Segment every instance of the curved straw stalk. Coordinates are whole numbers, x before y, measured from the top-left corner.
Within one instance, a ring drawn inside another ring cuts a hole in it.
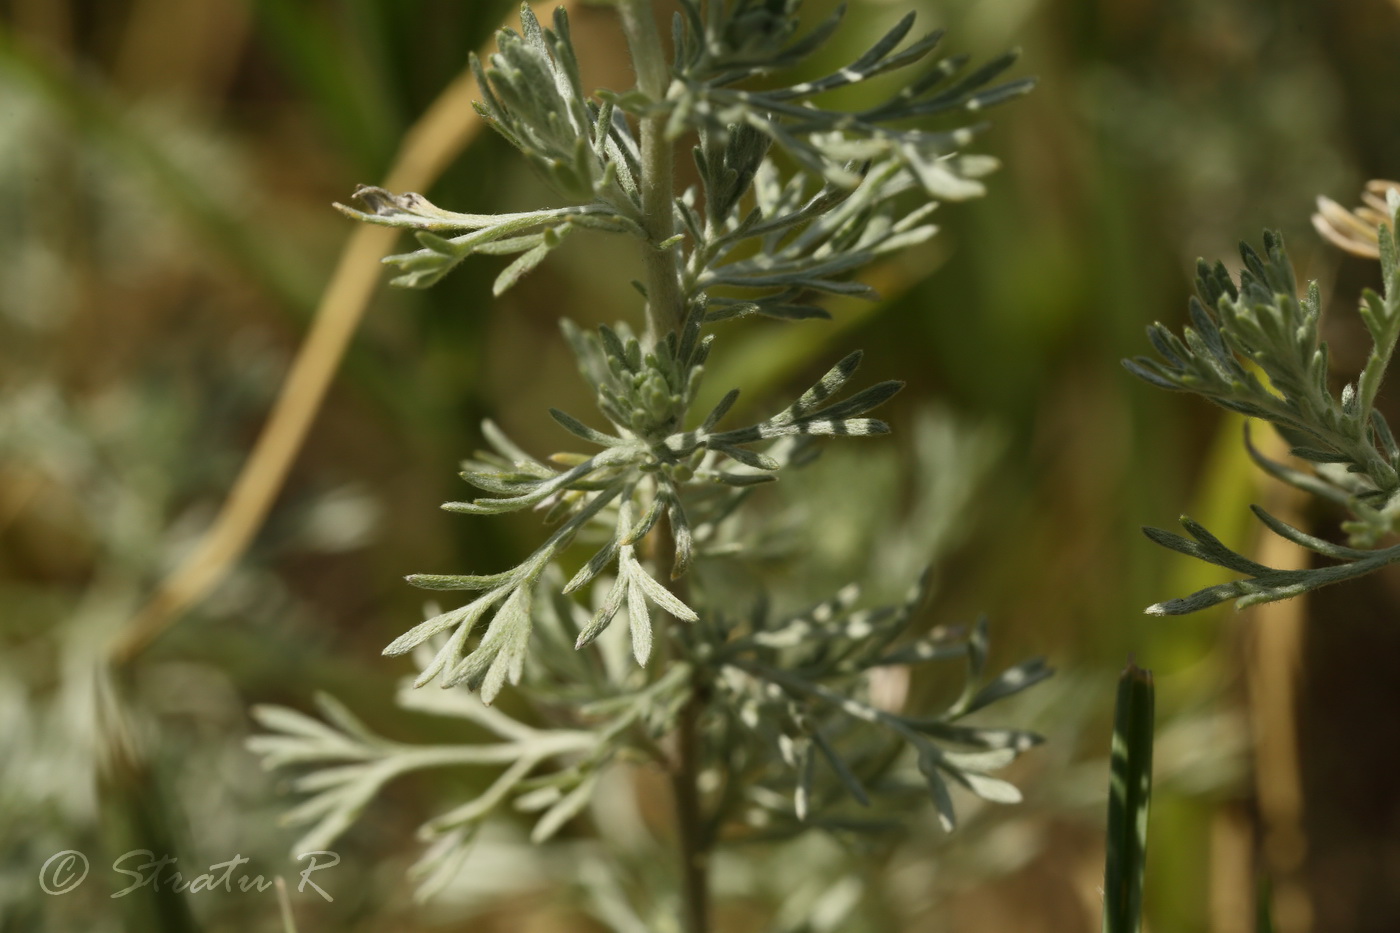
[[[380,257],[389,252],[399,231],[390,228],[361,225],[350,235],[318,306],[309,332],[286,377],[267,422],[213,524],[190,555],[163,582],[125,628],[112,648],[112,661],[121,664],[131,660],[190,607],[210,592],[244,553],[264,521],[317,414],[334,375],[380,281]],[[383,185],[393,190],[427,189],[461,151],[475,138],[483,124],[470,104],[480,93],[470,68],[448,85],[408,132]],[[541,16],[569,0],[555,1],[539,6]]]

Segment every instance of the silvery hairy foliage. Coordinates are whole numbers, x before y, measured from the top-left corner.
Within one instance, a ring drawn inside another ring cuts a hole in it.
[[[1148,607],[1152,614],[1184,614],[1233,599],[1239,607],[1292,597],[1334,582],[1353,579],[1400,560],[1400,545],[1375,546],[1394,531],[1400,514],[1400,447],[1376,402],[1400,332],[1400,253],[1394,232],[1400,224],[1400,188],[1392,188],[1370,232],[1382,274],[1382,293],[1365,289],[1358,310],[1373,344],[1361,373],[1335,393],[1329,386],[1329,353],[1318,332],[1323,306],[1316,281],[1302,295],[1279,234],[1265,233],[1263,256],[1247,245],[1240,247],[1244,265],[1236,283],[1222,264],[1199,263],[1197,293],[1190,302],[1190,323],[1179,337],[1157,323],[1147,330],[1158,357],[1124,361],[1130,372],[1159,387],[1198,394],[1224,408],[1273,425],[1301,466],[1268,459],[1245,437],[1252,459],[1271,476],[1349,511],[1352,518],[1343,524],[1347,545],[1331,542],[1292,526],[1256,505],[1251,510],[1270,531],[1332,562],[1321,566],[1295,570],[1270,568],[1232,550],[1190,517],[1180,519],[1190,538],[1154,528],[1144,530],[1158,544],[1245,575],[1240,579]]]
[[[509,570],[467,574],[414,574],[408,581],[427,590],[468,594],[393,640],[385,654],[412,654],[419,670],[399,698],[405,708],[461,717],[493,736],[486,744],[425,747],[400,744],[373,733],[333,699],[322,699],[323,720],[277,707],[257,711],[268,733],[252,741],[269,766],[311,766],[295,786],[310,795],[288,818],[311,827],[300,848],[329,845],[389,779],[416,769],[444,766],[504,768],[482,793],[423,826],[429,850],[418,870],[428,890],[447,883],[481,821],[508,802],[534,816],[532,839],[544,841],[585,810],[602,775],[624,761],[656,766],[674,776],[683,858],[694,861],[727,839],[789,836],[808,829],[859,830],[861,809],[912,775],[948,829],[954,825],[953,785],[996,803],[1020,799],[1014,786],[992,775],[1040,739],[1026,731],[978,725],[968,717],[1050,675],[1038,659],[989,675],[986,624],[920,633],[921,579],[894,605],[871,604],[854,583],[811,594],[794,609],[776,599],[737,598],[726,583],[747,553],[745,507],[781,474],[811,464],[827,437],[866,438],[890,431],[872,412],[900,390],[897,380],[859,385],[859,350],[832,362],[797,398],[736,418],[737,387],[706,411],[694,408],[711,352],[724,352],[724,321],[749,314],[790,319],[826,316],[821,295],[875,295],[849,276],[863,265],[931,238],[934,200],[976,197],[993,160],[960,152],[978,126],[923,130],[922,118],[971,115],[1028,90],[1028,80],[991,84],[1015,56],[968,71],[965,57],[933,59],[939,33],[904,44],[914,18],[908,15],[864,54],[832,73],[795,82],[787,76],[835,31],[840,14],[802,32],[795,0],[683,0],[673,28],[674,61],[661,64],[646,0],[618,3],[640,77],[637,89],[585,93],[565,11],[546,29],[525,7],[522,32],[503,30],[489,62],[472,61],[482,92],[480,116],[524,154],[560,197],[557,208],[509,214],[469,214],[440,209],[418,194],[359,188],[363,210],[339,207],[356,220],[414,230],[418,249],[385,258],[402,286],[427,287],[476,252],[513,257],[494,282],[500,295],[580,228],[633,238],[647,265],[644,318],[589,329],[564,320],[563,333],[592,395],[547,413],[578,447],[541,457],[521,448],[494,422],[482,424],[483,448],[460,473],[476,492],[443,508],[472,516],[538,510],[549,530],[532,553]],[[879,681],[930,661],[961,665],[964,687],[943,709],[915,714],[880,694]],[[823,94],[904,69],[875,105],[852,113],[825,108]],[[700,183],[675,194],[669,152],[682,144],[692,152]],[[533,711],[521,719],[491,705],[507,685],[517,685]],[[691,904],[685,929],[701,929],[704,910]]]

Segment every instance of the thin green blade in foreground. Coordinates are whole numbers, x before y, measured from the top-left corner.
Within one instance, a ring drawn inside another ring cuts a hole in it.
[[[1112,749],[1102,933],[1139,933],[1141,928],[1142,896],[1151,787],[1154,703],[1154,687],[1151,672],[1143,670],[1130,663],[1121,675],[1118,688]]]

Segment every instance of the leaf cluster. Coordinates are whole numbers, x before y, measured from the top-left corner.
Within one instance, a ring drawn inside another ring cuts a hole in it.
[[[972,139],[974,128],[910,129],[909,122],[942,115],[974,113],[1030,90],[1031,79],[988,86],[1016,60],[1012,52],[964,76],[966,55],[942,60],[875,106],[853,113],[822,108],[812,98],[923,62],[938,45],[939,32],[899,49],[914,21],[907,16],[857,61],[823,78],[759,91],[740,88],[742,82],[792,68],[821,46],[838,26],[843,10],[795,41],[797,3],[692,2],[676,18],[677,55],[670,92],[659,102],[635,92],[584,94],[565,12],[556,11],[553,29],[543,28],[527,8],[522,12],[523,34],[503,29],[489,65],[473,60],[485,96],[478,108],[487,122],[523,153],[569,205],[536,211],[479,216],[442,210],[421,196],[362,186],[356,193],[368,210],[336,206],[359,221],[414,229],[421,248],[384,259],[402,271],[393,284],[409,287],[431,286],[470,254],[514,255],[493,286],[501,295],[580,227],[645,238],[639,190],[640,151],[628,119],[666,112],[670,139],[693,131],[701,184],[677,198],[674,209],[682,234],[658,247],[678,250],[686,302],[708,321],[755,313],[781,318],[826,317],[813,298],[832,293],[874,297],[869,287],[848,280],[852,272],[884,255],[923,242],[937,231],[924,221],[934,205],[927,198],[964,199],[983,194],[982,178],[997,166],[989,157],[956,153]],[[775,146],[796,162],[797,172],[784,172],[769,154]]]
[[[692,188],[680,199],[679,214],[695,245],[685,256],[685,285],[687,297],[703,306],[707,322],[755,313],[777,318],[830,317],[813,299],[828,293],[876,298],[871,287],[847,279],[850,273],[885,255],[920,244],[936,234],[936,226],[924,222],[937,205],[930,201],[907,206],[908,194],[918,188],[912,176],[892,159],[868,166],[858,184],[848,189],[826,180],[815,188],[807,175],[798,174],[783,182],[774,163],[762,156],[768,147],[754,131],[735,126],[718,152],[706,153],[706,143],[696,147],[695,153],[705,193],[703,208],[697,207],[698,193]],[[753,206],[745,212],[732,193],[738,178],[752,191]]]
[[[403,273],[390,281],[400,287],[421,288],[433,285],[470,255],[516,255],[515,259],[500,272],[493,285],[493,295],[501,295],[542,262],[576,227],[643,235],[632,219],[604,205],[594,204],[518,213],[490,214],[463,214],[442,209],[414,192],[396,195],[378,187],[360,186],[354,193],[370,210],[363,212],[339,203],[334,206],[351,218],[378,225],[414,229],[421,249],[385,257],[384,262],[398,267]],[[438,233],[460,230],[468,231],[446,238]]]
[[[984,619],[968,633],[940,629],[910,640],[907,630],[925,591],[922,578],[899,605],[858,609],[859,588],[853,585],[803,612],[775,616],[762,607],[741,619],[714,612],[683,634],[704,668],[680,661],[651,681],[607,653],[595,657],[570,650],[594,623],[587,612],[560,592],[558,570],[549,571],[540,585],[535,616],[547,646],[531,681],[531,695],[543,717],[558,725],[532,725],[490,706],[464,688],[425,692],[416,689],[424,677],[405,681],[396,701],[406,710],[461,719],[490,736],[487,742],[422,746],[385,739],[328,694],[317,696],[318,717],[275,705],[257,707],[253,716],[266,731],[247,740],[267,769],[304,769],[292,786],[306,798],[284,816],[283,823],[306,828],[295,850],[325,849],[344,833],[391,780],[429,769],[504,768],[468,800],[426,821],[418,831],[426,849],[413,871],[426,898],[452,880],[483,822],[507,806],[532,817],[531,841],[544,842],[584,811],[607,770],[621,761],[667,762],[660,744],[698,677],[709,678],[710,704],[701,725],[722,768],[721,785],[714,790],[708,831],[717,839],[742,819],[748,837],[782,838],[812,827],[841,832],[885,830],[889,824],[845,813],[846,798],[868,808],[877,789],[883,797],[899,787],[895,767],[909,749],[946,829],[956,822],[949,785],[961,786],[984,800],[1009,804],[1021,799],[1015,786],[990,775],[1042,740],[1030,731],[971,725],[964,719],[1052,674],[1040,658],[1021,663],[983,682],[989,641]],[[918,663],[962,660],[966,686],[954,701],[934,716],[905,714],[876,698],[875,680]],[[425,641],[412,652],[424,675],[435,664],[437,644]]]
[[[427,589],[480,591],[468,604],[434,616],[400,636],[385,649],[387,655],[401,655],[441,633],[452,631],[418,679],[420,686],[440,676],[445,687],[464,682],[490,702],[505,683],[520,681],[529,640],[535,585],[581,531],[591,526],[602,528],[603,543],[563,587],[566,594],[579,590],[615,564],[618,573],[575,646],[582,648],[603,632],[626,605],[636,661],[644,666],[651,654],[651,612],[653,606],[682,621],[694,622],[698,614],[644,570],[636,550],[665,517],[675,552],[672,579],[683,575],[739,499],[735,492],[770,479],[797,456],[792,446],[764,452],[750,448],[758,443],[819,435],[867,436],[887,432],[885,423],[864,416],[899,390],[900,382],[882,382],[839,401],[833,400],[857,369],[862,354],[849,354],[784,410],[755,424],[722,431],[717,426],[739,395],[734,389],[694,429],[665,433],[691,396],[709,343],[671,336],[658,350],[646,353],[626,329],[599,328],[593,335],[565,325],[579,362],[616,434],[597,430],[560,411],[550,413],[571,434],[602,448],[593,454],[563,453],[551,456],[552,465],[530,456],[488,421],[482,429],[492,448],[467,464],[462,479],[491,495],[443,505],[446,510],[470,514],[494,514],[531,508],[544,509],[558,527],[526,560],[510,570],[486,575],[412,575],[408,582]],[[468,651],[468,641],[478,623],[492,615],[478,646]]]
[[[642,209],[636,179],[639,174],[639,150],[627,124],[609,103],[596,103],[583,89],[566,10],[561,6],[554,12],[553,29],[543,28],[527,5],[521,8],[522,35],[505,28],[497,34],[497,49],[487,67],[474,54],[470,62],[484,98],[475,105],[483,119],[524,154],[562,196],[577,202],[603,201],[636,218]]]
[[[516,255],[495,281],[493,291],[498,297],[534,268],[575,229],[580,227],[644,237],[637,183],[639,150],[626,119],[609,103],[592,99],[583,92],[565,9],[556,9],[553,29],[544,28],[526,5],[521,12],[523,34],[507,28],[497,33],[498,51],[485,66],[474,54],[471,63],[484,97],[476,106],[484,120],[523,153],[555,190],[570,202],[569,206],[531,212],[488,215],[465,214],[443,210],[416,193],[396,195],[379,188],[362,186],[354,193],[369,209],[362,212],[337,203],[336,208],[356,220],[416,230],[421,249],[383,259],[403,271],[392,283],[405,287],[428,287],[471,254]],[[467,231],[449,238],[438,234],[452,231]]]
[[[1267,459],[1245,438],[1250,455],[1268,474],[1350,511],[1354,518],[1343,526],[1351,538],[1348,547],[1307,534],[1253,505],[1253,511],[1271,531],[1338,564],[1300,570],[1273,570],[1229,549],[1197,523],[1182,517],[1189,538],[1149,527],[1147,535],[1164,546],[1247,575],[1246,579],[1216,586],[1148,608],[1159,615],[1191,612],[1233,598],[1240,607],[1294,596],[1327,584],[1359,576],[1400,559],[1400,547],[1373,548],[1382,537],[1393,532],[1400,508],[1400,446],[1375,403],[1400,333],[1400,252],[1393,232],[1400,221],[1400,194],[1390,194],[1392,224],[1379,226],[1378,239],[1384,294],[1365,289],[1359,311],[1373,344],[1361,374],[1335,394],[1329,386],[1328,350],[1318,334],[1322,307],[1315,281],[1300,298],[1291,264],[1278,234],[1266,233],[1264,256],[1246,245],[1240,248],[1244,263],[1237,286],[1222,264],[1199,263],[1198,295],[1190,301],[1190,323],[1179,338],[1158,323],[1148,329],[1148,336],[1160,357],[1124,361],[1130,372],[1159,387],[1198,394],[1230,410],[1271,423],[1289,444],[1291,454],[1311,467],[1308,471]]]
[[[985,87],[1016,60],[1013,52],[955,81],[967,57],[940,61],[877,105],[853,113],[823,108],[816,97],[922,62],[939,43],[939,32],[899,49],[914,24],[909,15],[855,62],[822,78],[759,91],[740,86],[793,68],[822,46],[841,22],[843,9],[795,41],[797,3],[702,2],[687,0],[674,21],[676,55],[672,83],[664,102],[611,94],[619,107],[640,115],[666,112],[668,137],[696,133],[694,155],[701,183],[677,200],[677,218],[686,234],[683,280],[686,296],[712,321],[753,313],[788,319],[827,316],[814,299],[830,293],[874,298],[874,291],[849,276],[883,255],[922,243],[937,231],[924,221],[935,206],[929,198],[964,199],[983,194],[980,179],[997,167],[993,158],[957,153],[975,134],[969,127],[941,131],[909,127],[910,121],[973,112],[1029,90],[1029,79]],[[771,151],[775,149],[799,170],[783,172]]]
[[[907,15],[854,62],[818,78],[756,91],[738,87],[740,83],[791,69],[820,48],[837,30],[845,13],[844,5],[801,38],[795,38],[797,0],[766,4],[744,0],[684,0],[672,26],[676,53],[673,84],[664,102],[644,102],[631,98],[618,99],[622,107],[664,106],[670,113],[669,135],[673,138],[696,126],[724,135],[732,127],[748,127],[770,140],[810,174],[849,189],[860,182],[860,164],[889,159],[906,169],[930,197],[954,200],[978,196],[985,190],[976,179],[994,164],[985,157],[959,156],[955,151],[970,142],[975,129],[966,127],[942,131],[906,128],[910,120],[975,113],[1028,92],[1035,82],[1024,79],[988,86],[1014,63],[1018,54],[1011,51],[966,74],[967,55],[925,62],[943,38],[939,30],[900,48],[914,25],[914,14]],[[922,63],[927,65],[877,104],[852,112],[829,109],[816,102],[817,97]]]
[[[987,621],[979,620],[970,633],[942,628],[910,640],[907,631],[925,591],[925,576],[898,605],[857,608],[861,589],[853,583],[821,602],[793,615],[773,615],[762,605],[744,620],[706,619],[700,630],[711,638],[717,671],[714,683],[716,749],[724,763],[721,796],[731,798],[728,809],[747,811],[749,825],[766,836],[785,836],[812,825],[835,830],[879,829],[883,824],[850,816],[844,800],[871,807],[874,786],[886,797],[898,781],[892,770],[908,750],[946,830],[952,830],[956,820],[949,788],[953,783],[991,802],[1014,803],[1021,797],[1013,785],[990,775],[1042,740],[1038,735],[1020,730],[969,725],[965,718],[1048,677],[1052,673],[1041,658],[1025,661],[983,682],[988,648]],[[880,696],[879,684],[899,679],[911,665],[959,659],[965,665],[964,690],[937,715],[910,715]]]
[[[397,742],[376,734],[337,700],[325,694],[317,695],[318,717],[279,706],[258,706],[252,714],[266,732],[248,739],[248,745],[268,769],[306,769],[292,786],[307,797],[283,817],[284,824],[307,827],[294,851],[325,850],[356,821],[367,804],[393,779],[421,770],[506,767],[475,796],[423,823],[418,834],[427,847],[411,873],[419,880],[419,897],[428,897],[446,885],[457,872],[471,842],[486,819],[508,805],[532,818],[531,840],[537,843],[550,839],[586,808],[603,773],[619,758],[653,759],[660,754],[655,743],[665,729],[666,713],[682,700],[689,669],[681,664],[650,684],[591,677],[592,702],[570,706],[570,724],[555,727],[531,725],[487,705],[464,689],[422,692],[409,680],[398,693],[398,704],[405,710],[461,719],[490,736],[490,741],[443,745],[420,745]],[[426,645],[414,653],[420,667],[432,663],[433,651]],[[546,611],[547,624],[552,630],[562,619]]]

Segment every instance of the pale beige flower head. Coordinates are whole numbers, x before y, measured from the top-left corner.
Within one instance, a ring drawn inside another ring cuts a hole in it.
[[[1323,237],[1342,249],[1355,255],[1379,260],[1379,231],[1382,224],[1394,225],[1392,219],[1400,208],[1400,181],[1373,180],[1367,183],[1362,195],[1362,205],[1349,211],[1327,197],[1319,196],[1317,200],[1318,210],[1312,217],[1313,225]]]

